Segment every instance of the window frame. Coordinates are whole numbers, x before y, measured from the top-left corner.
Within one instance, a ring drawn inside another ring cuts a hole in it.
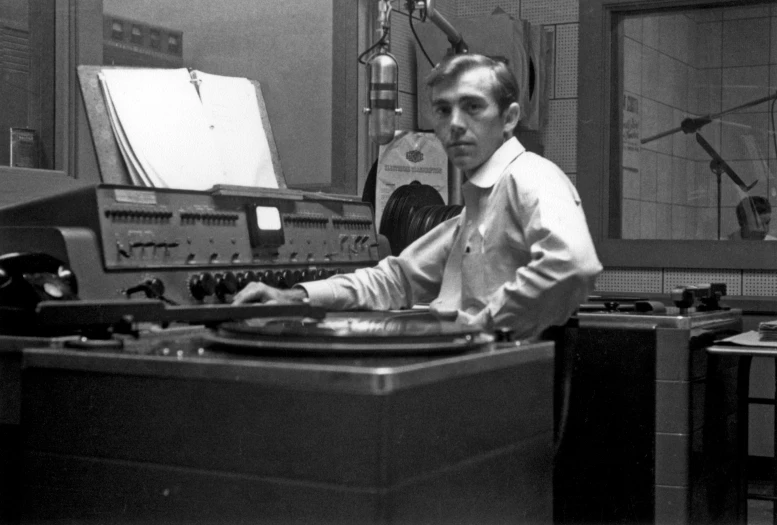
[[[578,96],[578,169],[577,184],[600,259],[605,267],[777,270],[777,242],[743,242],[706,240],[641,240],[608,238],[613,206],[620,206],[619,202],[610,202],[609,195],[618,194],[617,177],[611,177],[612,172],[619,173],[619,153],[611,136],[620,130],[618,106],[614,98],[618,90],[613,80],[617,67],[617,35],[613,24],[618,15],[648,11],[676,11],[696,7],[719,7],[757,5],[765,2],[756,0],[580,0],[580,10]]]

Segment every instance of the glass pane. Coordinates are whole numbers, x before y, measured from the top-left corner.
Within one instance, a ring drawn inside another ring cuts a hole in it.
[[[284,3],[282,10],[277,3],[252,0],[191,0],[172,2],[168,0],[103,0],[103,65],[171,68],[189,68],[211,74],[246,78],[260,82],[286,183],[293,187],[306,184],[329,185],[331,181],[332,149],[333,1],[299,0]],[[306,154],[299,154],[302,146]]]
[[[53,35],[53,21],[30,20],[30,8],[27,0],[3,0],[0,5],[0,165],[5,166],[11,165],[28,168],[53,168],[52,150],[53,146],[54,112],[48,110],[54,107],[54,90],[45,88],[52,84],[53,76],[48,76],[53,70],[54,52],[54,38],[41,35]],[[35,35],[31,26],[36,26],[40,34]]]
[[[707,8],[622,14],[616,18],[616,65],[614,69],[614,100],[620,131],[613,134],[614,150],[620,152],[610,185],[610,237],[625,239],[670,239],[693,240],[764,239],[777,240],[777,225],[769,227],[771,205],[777,204],[777,182],[775,172],[774,102],[777,97],[777,13],[768,2],[742,7]]]

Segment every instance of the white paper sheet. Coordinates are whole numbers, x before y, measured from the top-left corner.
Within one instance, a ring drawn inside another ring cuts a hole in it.
[[[199,92],[203,108],[218,150],[224,171],[224,180],[219,183],[224,184],[278,188],[268,141],[261,119],[255,87],[248,79],[215,75],[196,71],[191,73],[199,82]]]
[[[102,75],[104,89],[109,93],[120,128],[114,122],[114,131],[122,130],[126,138],[126,146],[130,147],[147,181],[154,185],[174,188],[203,190],[223,182],[225,172],[221,162],[221,156],[214,141],[200,100],[187,69],[104,69]]]

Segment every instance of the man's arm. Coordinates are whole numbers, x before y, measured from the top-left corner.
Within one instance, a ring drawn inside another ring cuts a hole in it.
[[[256,302],[275,304],[290,304],[308,301],[313,306],[333,310],[383,310],[408,308],[416,304],[429,302],[437,296],[451,243],[457,229],[457,217],[440,225],[409,246],[398,257],[388,257],[372,268],[358,269],[350,274],[337,275],[325,280],[301,283],[288,290],[277,289],[261,283],[251,283],[235,295],[233,304]]]
[[[454,237],[458,229],[458,216],[441,224],[411,244],[398,256],[386,257],[373,268],[357,269],[352,273],[333,276],[325,280],[297,284],[307,291],[311,305],[334,310],[385,310],[407,308],[420,303],[427,303],[434,299],[439,293],[443,272]]]

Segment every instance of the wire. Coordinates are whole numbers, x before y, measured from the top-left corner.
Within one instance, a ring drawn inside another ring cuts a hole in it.
[[[771,117],[770,121],[771,125],[771,134],[775,151],[775,157],[777,157],[777,130],[775,124],[775,103],[777,103],[777,98],[772,100],[771,105],[770,117]]]
[[[429,63],[433,67],[435,66],[434,62],[430,58],[425,49],[418,36],[414,27],[412,14],[408,18],[411,31],[419,47]]]
[[[365,56],[378,47],[384,45],[388,38],[389,32],[389,27],[383,27],[383,33],[380,39],[366,50],[360,54],[357,60],[361,65],[366,65],[366,63],[363,59]]]
[[[406,0],[406,7],[408,14],[398,10],[399,13],[408,17],[410,29],[419,47],[429,63],[433,68],[435,64],[429,56],[419,38],[414,27],[413,20],[413,13],[415,9],[415,0]],[[426,9],[421,10],[422,14],[420,18],[421,22],[426,21]]]

